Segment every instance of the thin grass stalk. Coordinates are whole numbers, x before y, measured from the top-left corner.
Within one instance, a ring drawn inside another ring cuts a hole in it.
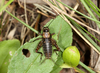
[[[94,11],[97,16],[98,14],[98,17],[100,17],[100,13],[94,8],[95,7],[91,5],[88,0],[85,0],[85,1],[90,8]]]
[[[70,19],[70,20],[75,27],[79,30],[90,43],[95,47],[96,47],[96,48],[100,53],[100,47],[88,36],[83,30],[79,28],[77,23],[74,21]]]
[[[6,7],[14,1],[12,0],[8,1],[0,10],[1,13],[4,9],[5,10]]]
[[[0,9],[3,7],[5,0],[0,0]]]
[[[91,15],[93,19],[97,20],[97,19],[93,13],[87,5],[86,2],[86,0],[81,0],[82,3],[87,10],[90,15]],[[99,28],[100,28],[100,23],[95,22]]]
[[[70,9],[83,16],[87,18],[100,24],[100,21],[97,20],[87,16],[76,10],[75,10],[69,6],[65,4],[58,0],[55,1],[57,1]]]
[[[80,61],[79,64],[80,65],[83,67],[91,73],[97,73],[95,72],[88,67],[83,63]]]
[[[28,28],[32,30],[34,32],[38,34],[38,31],[33,28],[19,19],[9,12],[10,11],[5,10],[7,13],[17,20]]]
[[[93,46],[97,48],[96,49],[100,52],[100,48],[89,36],[81,29],[75,25],[78,30],[85,36],[90,43],[92,43]]]
[[[80,0],[88,12],[92,17],[93,18],[96,20],[98,20],[96,18],[90,9],[86,3],[89,3],[85,0]]]
[[[91,2],[89,3],[93,5],[93,7],[95,7],[100,13],[100,9],[90,0],[87,1]]]
[[[85,72],[81,70],[77,67],[73,67],[81,73],[85,73]]]
[[[85,29],[81,26],[78,24],[77,24],[81,29],[87,33],[92,37],[99,42],[100,42],[100,40],[95,37]]]

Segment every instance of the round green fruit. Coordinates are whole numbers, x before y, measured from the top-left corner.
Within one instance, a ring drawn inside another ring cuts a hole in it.
[[[80,59],[80,54],[78,50],[75,46],[71,46],[67,48],[66,48],[63,53],[63,59],[66,64],[72,67],[76,67],[79,63]]]

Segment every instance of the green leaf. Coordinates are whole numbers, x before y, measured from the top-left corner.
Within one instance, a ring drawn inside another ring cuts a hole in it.
[[[6,40],[1,42],[0,43],[0,73],[7,73],[7,71],[10,60],[12,57],[14,53],[20,46],[20,42],[17,40]]]
[[[30,43],[28,42],[21,46],[18,50],[14,55],[11,61],[9,66],[8,73],[34,73],[32,72],[37,73],[48,73],[52,72],[51,73],[55,72],[56,73],[60,73],[58,72],[62,69],[59,66],[63,63],[62,56],[62,54],[61,56],[63,50],[67,47],[71,45],[72,41],[72,31],[69,25],[59,16],[55,19],[54,19],[52,23],[51,24],[51,20],[47,25],[49,25],[49,29],[51,34],[54,33],[55,33],[57,37],[53,38],[56,40],[58,39],[58,43],[57,43],[61,50],[60,52],[56,52],[59,54],[57,56],[55,52],[52,53],[52,59],[57,63],[55,64],[52,60],[48,59],[46,59],[41,65],[41,62],[45,59],[45,57],[43,54],[42,60],[40,63],[40,59],[41,55],[35,52],[35,50],[40,40],[37,40],[33,42],[32,41],[36,39],[42,37],[40,36],[39,36],[30,40]],[[30,54],[30,56],[28,57],[24,56],[22,50],[25,49],[29,50]],[[39,51],[43,53],[42,46],[39,50]],[[51,48],[56,49],[54,46]]]

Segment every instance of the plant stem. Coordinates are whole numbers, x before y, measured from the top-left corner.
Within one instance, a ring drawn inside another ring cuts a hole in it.
[[[85,29],[81,26],[78,24],[78,25],[81,29],[87,33],[92,37],[98,41],[99,43],[100,41],[100,40],[95,37]]]
[[[92,43],[92,46],[93,44],[100,53],[100,48],[89,36],[81,29],[77,26],[75,24],[75,26],[84,36],[88,41]]]
[[[38,31],[34,29],[30,26],[19,19],[12,14],[8,11],[5,9],[6,12],[14,18],[24,25],[30,29],[34,32],[38,34]]]
[[[73,67],[81,73],[85,73],[85,72],[81,70],[77,67]]]
[[[91,73],[97,73],[95,72],[88,67],[83,63],[80,61],[79,64]]]
[[[0,10],[0,12],[4,10],[9,4],[13,2],[13,0],[8,0],[10,1],[6,3]]]
[[[93,18],[93,19],[97,20],[97,19],[94,15],[90,9],[87,5],[86,2],[88,3],[87,0],[81,0],[82,3],[89,13]],[[100,28],[100,23],[97,23],[96,21],[97,26]]]
[[[90,3],[91,4],[100,12],[100,9],[90,0],[88,0]]]
[[[76,26],[76,25],[80,27],[81,29],[87,33],[92,37],[98,41],[99,43],[100,41],[100,40],[95,37],[85,29],[74,21],[69,18],[72,23]],[[67,16],[67,18],[68,18],[68,17]]]
[[[98,17],[100,17],[100,13],[93,7],[95,6],[92,6],[90,2],[87,0],[84,1],[88,4],[87,5],[95,12],[96,15],[97,13]]]

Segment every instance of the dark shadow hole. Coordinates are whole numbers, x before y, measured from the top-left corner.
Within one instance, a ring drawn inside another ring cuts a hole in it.
[[[84,64],[89,65],[90,59],[90,50],[87,50],[85,54],[85,59]]]
[[[30,56],[30,51],[27,49],[23,49],[22,51],[25,56],[28,57]]]

